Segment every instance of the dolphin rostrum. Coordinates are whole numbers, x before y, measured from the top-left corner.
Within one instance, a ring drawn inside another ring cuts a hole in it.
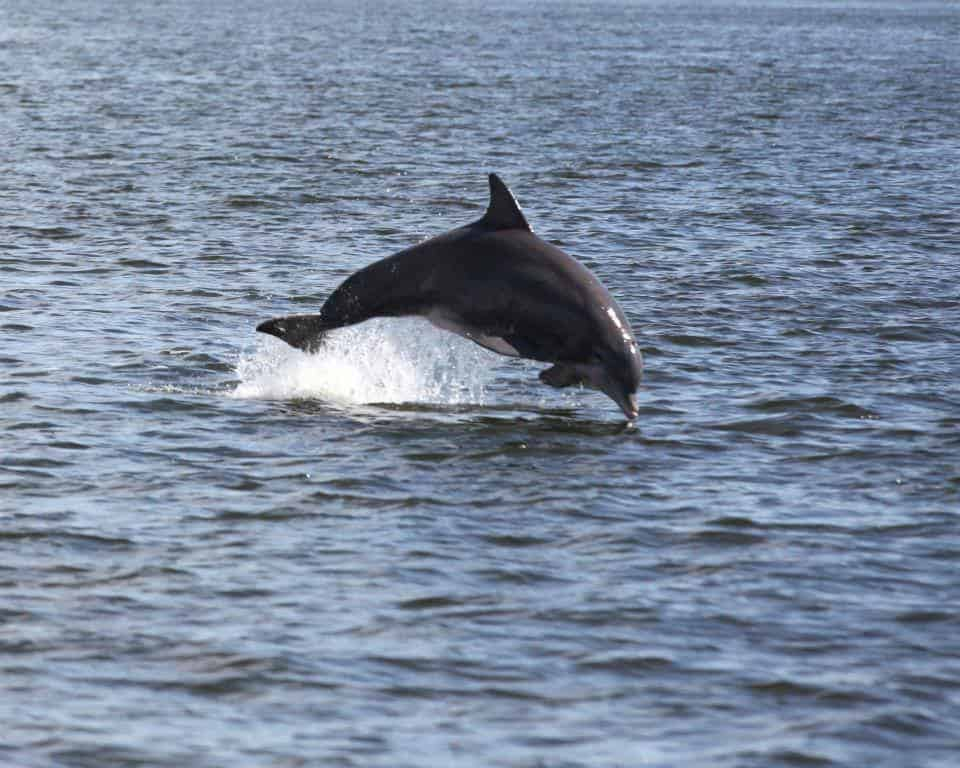
[[[367,266],[350,276],[332,293],[317,314],[293,315],[269,320],[258,325],[257,330],[277,337],[294,347],[310,352],[320,347],[325,332],[377,317],[422,316],[439,328],[459,334],[496,353],[554,364],[539,374],[540,381],[557,388],[578,384],[601,390],[614,400],[630,421],[638,415],[636,395],[642,372],[642,356],[623,312],[607,290],[587,268],[556,247],[535,236],[511,192],[496,174],[489,174],[490,204],[484,216],[475,222],[427,240]]]

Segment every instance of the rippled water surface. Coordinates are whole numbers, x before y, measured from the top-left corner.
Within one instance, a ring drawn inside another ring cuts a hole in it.
[[[960,214],[960,9],[947,2],[365,4],[0,0],[0,763],[19,766],[956,766],[960,749]],[[508,180],[538,234],[583,259],[613,291],[631,320],[647,360],[638,422],[627,428],[604,395],[543,388],[535,364],[504,359],[414,320],[378,321],[341,332],[312,358],[253,332],[265,317],[314,310],[344,277],[368,262],[481,215],[491,169]]]

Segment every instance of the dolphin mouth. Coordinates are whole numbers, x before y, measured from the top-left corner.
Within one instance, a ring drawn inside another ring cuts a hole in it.
[[[639,413],[637,398],[634,393],[623,393],[618,397],[614,398],[628,421],[634,421],[637,417]]]

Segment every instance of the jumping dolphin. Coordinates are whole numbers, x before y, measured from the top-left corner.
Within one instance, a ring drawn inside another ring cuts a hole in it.
[[[258,325],[257,330],[277,337],[294,347],[308,351],[318,349],[326,332],[377,317],[422,316],[439,328],[458,334],[500,354],[555,364],[539,373],[540,381],[557,388],[579,384],[602,391],[615,401],[629,421],[638,415],[636,396],[642,372],[642,357],[623,311],[598,279],[583,265],[556,247],[536,237],[511,192],[497,174],[489,174],[490,204],[484,216],[475,222],[427,240],[374,263],[351,275],[331,294],[318,313],[274,318]]]

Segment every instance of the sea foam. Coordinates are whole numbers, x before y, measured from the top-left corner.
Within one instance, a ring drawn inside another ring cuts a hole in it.
[[[420,403],[450,405],[485,403],[487,385],[494,378],[498,356],[454,335],[438,330],[419,319],[377,319],[361,325],[330,332],[321,350],[310,354],[295,349],[272,337],[259,337],[254,351],[241,355],[237,365],[238,384],[231,395],[238,398],[277,399],[318,399],[344,404],[384,403]]]

